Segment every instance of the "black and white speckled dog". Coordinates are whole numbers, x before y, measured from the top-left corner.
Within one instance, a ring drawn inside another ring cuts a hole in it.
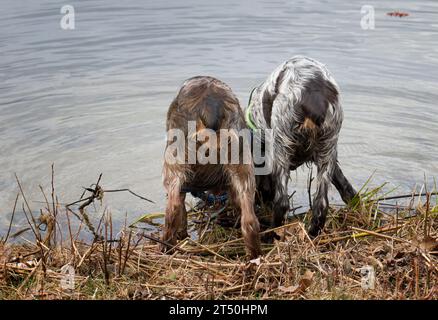
[[[281,225],[289,208],[287,189],[290,170],[294,170],[305,163],[314,163],[317,168],[317,188],[314,196],[312,210],[312,217],[309,233],[312,237],[318,235],[324,226],[329,204],[327,195],[330,182],[334,184],[344,202],[348,202],[355,196],[356,192],[342,172],[337,161],[337,142],[343,119],[343,113],[339,98],[339,90],[337,84],[324,65],[310,58],[300,56],[296,56],[282,64],[270,75],[266,81],[252,91],[249,103],[245,115],[249,127],[263,130],[269,128],[273,129],[273,149],[271,162],[272,168],[272,174],[257,177],[258,191],[264,203],[271,204],[273,211],[272,226],[277,226]]]

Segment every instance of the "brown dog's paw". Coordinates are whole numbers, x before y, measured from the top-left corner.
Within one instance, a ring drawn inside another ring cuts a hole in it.
[[[173,248],[176,244],[176,240],[172,241],[167,241],[163,240],[161,241],[163,242],[158,244],[159,250],[163,253],[169,254],[173,253]]]
[[[179,240],[183,240],[187,238],[188,236],[189,238],[188,232],[187,234],[187,230],[183,230],[185,231],[179,231],[177,234],[177,239]]]

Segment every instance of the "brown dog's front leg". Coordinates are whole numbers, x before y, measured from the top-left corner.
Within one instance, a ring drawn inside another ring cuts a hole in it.
[[[186,217],[183,216],[187,214],[186,213],[184,200],[185,198],[185,194],[181,194],[179,184],[173,184],[168,190],[168,198],[165,217],[165,223],[162,240],[167,243],[173,246],[177,243],[178,236],[183,236],[184,230],[187,235],[187,230]],[[168,245],[161,244],[160,246],[162,251],[165,252],[170,249]]]
[[[180,196],[179,203],[181,203],[181,209],[182,213],[179,214],[181,220],[177,233],[177,238],[178,240],[182,240],[188,237],[187,226],[187,212],[185,207],[185,203],[186,193],[180,193]]]
[[[260,228],[258,220],[254,212],[254,200],[244,194],[240,200],[241,216],[241,229],[245,244],[249,252],[250,258],[256,258],[261,255],[260,242],[259,232]]]
[[[248,253],[251,258],[255,258],[261,255],[260,242],[260,238],[259,234],[260,228],[258,219],[254,211],[255,189],[255,179],[253,173],[252,168],[247,165],[242,165],[234,167],[230,173],[231,181],[231,193],[233,198],[233,202],[240,208],[241,214],[241,230]]]

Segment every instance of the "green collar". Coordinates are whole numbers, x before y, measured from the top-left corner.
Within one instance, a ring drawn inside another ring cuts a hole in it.
[[[256,130],[257,128],[252,119],[251,110],[251,103],[253,92],[254,92],[256,88],[253,88],[251,92],[245,114],[245,119],[246,123],[251,130]]]

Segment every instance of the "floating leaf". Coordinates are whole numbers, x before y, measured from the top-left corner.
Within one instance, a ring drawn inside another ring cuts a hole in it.
[[[152,221],[154,219],[160,218],[164,218],[165,214],[165,213],[160,212],[157,212],[153,213],[149,213],[142,216],[132,223],[131,226],[132,226],[140,222],[143,223],[148,223]]]
[[[400,18],[409,16],[409,13],[398,11],[394,11],[392,12],[388,12],[387,15],[389,16],[400,17]]]

